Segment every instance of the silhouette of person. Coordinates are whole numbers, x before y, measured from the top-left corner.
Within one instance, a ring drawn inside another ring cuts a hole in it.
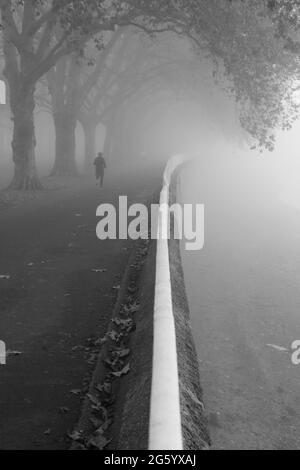
[[[100,186],[102,189],[104,181],[104,176],[105,170],[107,167],[105,160],[102,153],[100,152],[99,151],[98,155],[95,160],[94,163],[96,174],[96,178],[97,182],[99,179],[100,183]]]

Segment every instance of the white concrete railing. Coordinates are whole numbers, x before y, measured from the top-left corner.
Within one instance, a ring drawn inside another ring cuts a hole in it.
[[[168,223],[166,211],[162,210],[158,225],[159,234],[157,244],[156,271],[154,315],[154,335],[152,381],[149,439],[149,450],[183,450],[183,443],[181,423],[180,399],[175,324],[173,312],[169,257],[169,247],[167,237]],[[169,203],[169,189],[173,172],[179,166],[186,162],[186,157],[178,155],[171,158],[167,166],[164,174],[163,187],[160,198],[161,207]]]
[[[4,81],[0,79],[0,105],[6,105],[6,85]]]

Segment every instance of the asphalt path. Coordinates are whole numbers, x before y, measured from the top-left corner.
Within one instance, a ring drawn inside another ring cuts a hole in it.
[[[78,420],[82,400],[96,361],[95,341],[104,335],[111,316],[121,278],[130,253],[130,241],[117,240],[99,241],[96,236],[96,208],[101,203],[111,203],[118,207],[118,195],[128,195],[129,201],[138,202],[137,195],[151,187],[153,180],[133,176],[109,181],[102,192],[92,181],[79,182],[66,189],[47,191],[35,200],[0,211],[0,338],[11,353],[7,359],[7,366],[0,366],[0,449],[66,449],[69,445],[68,434]]]

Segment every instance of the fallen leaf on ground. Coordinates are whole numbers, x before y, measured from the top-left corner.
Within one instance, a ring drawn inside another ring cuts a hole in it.
[[[93,448],[100,450],[104,450],[111,441],[101,435],[99,435],[90,439],[88,443],[88,447]]]
[[[109,382],[105,382],[105,383],[97,385],[96,388],[100,393],[104,393],[109,394],[112,392],[112,384]]]
[[[96,436],[104,436],[104,434],[109,428],[112,424],[112,420],[110,419],[109,418],[106,422],[101,424],[97,429],[94,434]]]
[[[91,419],[90,417],[90,421],[95,428],[98,429],[100,428],[103,423],[102,421],[96,418],[92,417]]]
[[[88,395],[87,393],[87,397],[93,405],[97,405],[97,407],[100,403],[98,399],[96,397],[89,393]]]
[[[65,414],[69,413],[70,411],[70,409],[66,407],[61,407],[59,410],[60,413]]]
[[[91,365],[95,364],[96,360],[97,361],[98,356],[95,352],[95,354],[91,354],[87,361],[88,364]]]
[[[130,371],[130,366],[128,363],[128,365],[124,367],[121,371],[117,372],[113,372],[110,374],[114,377],[119,378],[123,376],[123,375],[127,375]]]
[[[121,359],[127,357],[130,353],[130,349],[123,349],[121,350],[117,350],[112,352],[113,357],[119,358]]]
[[[125,313],[130,314],[136,313],[140,309],[140,305],[136,302],[132,304],[124,307],[124,309]]]
[[[95,346],[98,347],[100,346],[101,347],[107,342],[107,338],[106,336],[104,337],[99,339],[95,341]]]
[[[76,442],[81,440],[82,438],[82,432],[78,431],[74,431],[73,433],[69,434],[68,435],[68,436],[71,440],[76,441]]]
[[[101,413],[101,418],[103,422],[107,421],[108,417],[108,412],[106,408],[100,402],[96,405],[92,405],[92,412],[95,413],[98,418],[99,418],[99,414]]]
[[[8,350],[6,354],[8,356],[19,356],[23,354],[22,352],[18,351],[12,351]]]
[[[118,359],[114,359],[113,361],[109,359],[104,359],[104,361],[103,361],[110,369],[114,371],[116,369],[118,369],[118,361],[119,363]]]
[[[114,422],[110,419],[108,419],[103,425],[101,429],[104,431],[107,431],[109,428],[113,423]],[[99,432],[99,431],[100,430],[96,431]]]
[[[129,318],[130,319],[126,319],[116,318],[112,320],[116,325],[117,326],[121,327],[122,329],[129,333],[129,332],[133,330],[134,324],[133,320]]]
[[[199,406],[200,406],[203,412],[205,411],[205,407],[203,402],[200,400],[198,398],[193,392],[193,391],[188,388],[184,387],[184,392],[188,394],[192,401]]]
[[[68,244],[68,248],[72,249],[73,248],[77,248],[80,246],[78,244],[74,243],[73,243],[72,242]]]
[[[279,351],[286,352],[288,352],[288,349],[285,348],[274,344],[267,344],[267,346]]]
[[[107,337],[113,341],[117,343],[119,343],[122,338],[123,338],[123,334],[120,334],[114,330],[113,330],[107,334]]]
[[[74,446],[74,450],[78,450],[85,451],[87,450],[86,446],[81,442],[77,441],[75,446],[75,444],[72,445]]]
[[[137,287],[136,286],[134,287],[128,287],[128,292],[131,294],[133,294],[137,292]]]

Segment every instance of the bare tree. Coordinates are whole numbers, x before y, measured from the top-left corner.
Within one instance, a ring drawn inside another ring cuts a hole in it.
[[[96,34],[103,33],[109,31],[113,32],[119,27],[130,25],[142,28],[150,32],[164,30],[177,27],[182,29],[183,19],[171,2],[153,1],[148,3],[140,0],[101,2],[94,0],[85,1],[77,0],[0,0],[0,6],[3,34],[3,48],[5,59],[5,74],[10,90],[10,102],[14,123],[14,131],[12,147],[15,172],[11,187],[17,189],[40,189],[41,185],[37,176],[35,160],[35,148],[36,144],[34,126],[34,114],[35,102],[34,95],[37,82],[43,76],[65,56],[81,48]]]

